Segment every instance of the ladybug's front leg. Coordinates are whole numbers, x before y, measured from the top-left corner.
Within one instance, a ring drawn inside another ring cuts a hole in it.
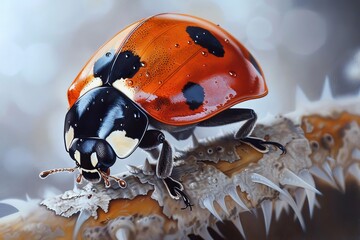
[[[162,179],[170,176],[172,171],[173,163],[172,150],[168,142],[166,141],[165,136],[161,131],[152,129],[146,131],[144,136],[139,145],[139,147],[145,150],[150,152],[157,148],[158,146],[162,144],[162,148],[157,162],[156,173],[158,177],[162,178]]]
[[[211,126],[217,126],[229,124],[242,121],[246,121],[235,134],[234,137],[249,145],[258,151],[264,153],[268,151],[266,145],[272,145],[280,149],[282,153],[286,153],[285,147],[279,143],[270,141],[266,141],[262,139],[249,136],[253,129],[257,119],[256,113],[251,109],[228,109],[200,123],[198,126],[208,127]]]
[[[162,143],[162,147],[158,161],[157,160],[156,173],[157,177],[161,178],[166,187],[168,191],[170,196],[174,199],[179,199],[181,198],[184,202],[186,206],[185,208],[190,207],[190,211],[192,206],[189,199],[187,195],[183,192],[184,188],[182,184],[178,181],[177,181],[170,177],[172,171],[173,165],[173,161],[172,150],[168,142],[166,141],[165,136],[161,131],[152,129],[146,131],[144,136],[142,140],[139,145],[139,147],[147,151],[151,151],[157,148]]]

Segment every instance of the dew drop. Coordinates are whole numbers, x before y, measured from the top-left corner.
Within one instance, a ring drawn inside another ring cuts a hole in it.
[[[102,97],[101,102],[104,102],[104,99]]]
[[[74,124],[74,127],[77,127],[77,124]]]
[[[229,39],[226,38],[224,41],[227,43],[230,43]]]
[[[188,74],[185,76],[189,78],[190,76],[190,74]]]
[[[199,36],[197,35],[194,37],[199,38]]]
[[[127,54],[125,54],[125,58],[128,59],[129,57],[129,55]]]
[[[236,72],[232,71],[229,71],[229,75],[233,77],[236,77],[237,76]]]
[[[163,82],[162,81],[158,81],[158,83],[160,86]]]
[[[89,111],[89,107],[87,107],[87,111]]]
[[[208,65],[204,64],[201,66],[205,67]]]
[[[135,71],[137,67],[134,65],[133,68]]]
[[[133,81],[131,80],[127,80],[127,84],[130,86],[133,85]]]
[[[140,117],[140,113],[138,112],[134,112],[134,117],[135,119],[139,119]]]
[[[101,123],[103,120],[102,118],[99,119]]]
[[[189,44],[190,46],[192,43],[190,40],[186,42]]]
[[[141,62],[141,67],[146,67],[147,64],[145,62]]]
[[[208,55],[207,52],[203,51],[202,50],[201,54],[206,57]]]
[[[176,48],[179,48],[180,46],[177,42],[175,45]]]
[[[146,77],[150,77],[150,73],[148,72],[146,72],[145,75]]]
[[[107,57],[111,56],[111,52],[108,52],[105,54],[106,56]]]
[[[233,94],[229,94],[229,98],[233,98],[235,96]]]

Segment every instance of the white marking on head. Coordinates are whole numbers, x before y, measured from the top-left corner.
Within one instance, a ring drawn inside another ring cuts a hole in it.
[[[122,130],[124,131],[116,130],[118,131],[113,131],[106,139],[106,140],[112,147],[119,158],[124,158],[128,156],[134,149],[138,144],[139,143],[139,139],[133,139],[129,137],[126,136],[126,131]]]
[[[91,163],[94,168],[95,168],[98,163],[98,158],[97,160],[96,152],[93,152],[90,157]]]
[[[88,83],[84,86],[80,93],[79,97],[80,97],[90,90],[103,85],[103,83],[100,77],[95,77],[97,78],[94,78]]]
[[[130,87],[128,83],[127,84],[127,79],[125,79],[121,78],[113,82],[113,87],[117,89],[123,93],[128,97],[133,100],[135,95],[135,91],[133,87]],[[131,81],[130,79],[129,81]]]
[[[118,110],[120,109],[115,108],[111,108],[106,114],[102,121],[98,131],[98,135],[100,138],[104,138],[109,134],[116,119],[124,118],[123,112]]]
[[[81,155],[79,151],[77,149],[74,153],[74,157],[76,161],[77,161],[80,166],[81,166]]]
[[[66,150],[69,151],[69,149],[74,138],[74,129],[71,125],[69,129],[65,134],[65,140]]]
[[[82,171],[90,173],[98,173],[98,170],[96,169],[86,169],[82,168],[81,167]]]

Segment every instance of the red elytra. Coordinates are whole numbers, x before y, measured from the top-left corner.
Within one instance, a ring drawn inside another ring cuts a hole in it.
[[[180,14],[159,14],[133,23],[120,32],[98,50],[81,71],[71,85],[68,91],[68,99],[70,107],[76,102],[79,97],[87,91],[102,84],[108,84],[104,78],[101,82],[94,81],[94,64],[108,52],[114,51],[115,58],[121,53],[130,52],[140,58],[141,66],[132,77],[117,79],[111,84],[126,95],[141,107],[152,117],[160,122],[171,125],[186,125],[203,121],[236,104],[248,100],[262,97],[267,94],[267,88],[262,71],[256,61],[246,48],[230,34],[220,27],[208,21],[196,17]],[[117,61],[115,65],[112,61],[111,71],[115,71],[122,62]],[[193,85],[200,86],[185,93],[185,88]],[[195,29],[195,33],[191,32],[191,28]],[[203,37],[210,34],[209,38]]]

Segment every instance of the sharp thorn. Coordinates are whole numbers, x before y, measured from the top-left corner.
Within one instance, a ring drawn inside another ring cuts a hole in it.
[[[277,185],[267,178],[261,175],[256,173],[252,173],[251,176],[252,181],[255,182],[265,185],[271,188],[272,188],[280,193],[279,198],[284,201],[285,201],[291,206],[299,220],[300,223],[303,230],[305,230],[305,224],[302,216],[300,211],[297,206],[294,200],[291,196],[286,190],[282,189]]]
[[[308,203],[309,208],[310,218],[312,218],[315,205],[316,198],[315,194],[316,193],[307,189],[305,189],[306,195],[307,195]],[[299,176],[305,181],[309,184],[313,186],[315,186],[315,184],[314,180],[312,176],[308,170],[302,170],[301,172],[300,170]]]
[[[199,146],[199,142],[194,133],[190,136],[192,136],[193,146],[193,148],[195,148]]]
[[[286,168],[285,168],[283,172],[282,173],[282,178],[280,179],[280,183],[284,185],[290,185],[308,189],[320,195],[322,194],[316,189],[316,188],[309,184],[290,170]]]
[[[214,207],[213,202],[214,199],[212,197],[208,197],[204,199],[203,202],[204,207],[208,209],[212,214],[213,215],[220,221],[222,221],[222,219]]]
[[[135,166],[131,165],[127,165],[127,167],[130,173],[135,174],[137,174],[141,172],[141,169]]]
[[[206,227],[202,228],[201,229],[199,232],[199,236],[204,239],[213,239],[211,235],[209,233]]]
[[[311,173],[311,174],[315,175],[318,178],[329,184],[331,186],[337,189],[337,187],[335,183],[333,178],[329,176],[322,170],[318,167],[319,166],[314,165],[309,169]]]
[[[344,171],[343,167],[338,165],[339,166],[336,166],[333,170],[333,175],[340,188],[343,193],[345,192],[345,182]]]
[[[153,168],[152,170],[151,164],[150,164],[148,159],[146,157],[143,168],[142,169],[144,174],[147,175],[153,175],[154,173]]]
[[[241,199],[239,196],[235,187],[228,189],[228,193],[233,200],[241,207],[247,211],[250,211],[248,207],[246,205]]]
[[[348,169],[348,173],[351,175],[360,183],[360,168],[358,163],[355,163],[351,165],[350,166]]]
[[[277,200],[275,203],[275,215],[276,221],[278,221],[280,217],[283,210],[285,210],[288,214],[288,205],[285,201]]]
[[[301,211],[305,202],[306,197],[307,197],[306,193],[306,189],[304,189],[298,188],[300,189],[296,189],[295,194],[295,201],[297,205],[300,210]],[[296,217],[295,218],[296,220]]]
[[[237,228],[243,237],[245,240],[246,238],[243,227],[241,221],[239,214],[235,219],[234,224]]]
[[[332,174],[332,170],[328,162],[329,161],[325,161],[322,165],[322,167],[327,175],[329,176],[329,179],[330,177],[332,181],[335,182],[332,176],[333,176]]]
[[[78,239],[78,236],[80,229],[85,222],[90,218],[91,214],[87,209],[83,209],[85,210],[80,211],[80,213],[76,221],[73,232],[73,239]]]
[[[306,229],[305,223],[300,210],[296,204],[294,200],[291,196],[287,191],[285,188],[281,194],[280,192],[279,198],[284,201],[285,201],[290,205],[298,219],[303,230],[305,231]]]
[[[278,185],[274,183],[270,180],[264,176],[261,175],[256,173],[252,173],[251,175],[251,179],[253,182],[262,184],[267,186],[281,193],[283,191]]]
[[[272,201],[268,200],[263,200],[265,201],[261,202],[261,206],[263,213],[265,225],[266,232],[266,236],[268,236],[271,222],[273,208],[273,204]]]
[[[223,196],[222,198],[220,198],[216,199],[216,201],[222,209],[226,214],[226,215],[230,215],[229,214],[228,210],[226,206],[225,199]]]
[[[331,90],[329,76],[326,76],[323,87],[321,96],[320,100],[324,101],[325,100],[333,100],[333,95]]]

